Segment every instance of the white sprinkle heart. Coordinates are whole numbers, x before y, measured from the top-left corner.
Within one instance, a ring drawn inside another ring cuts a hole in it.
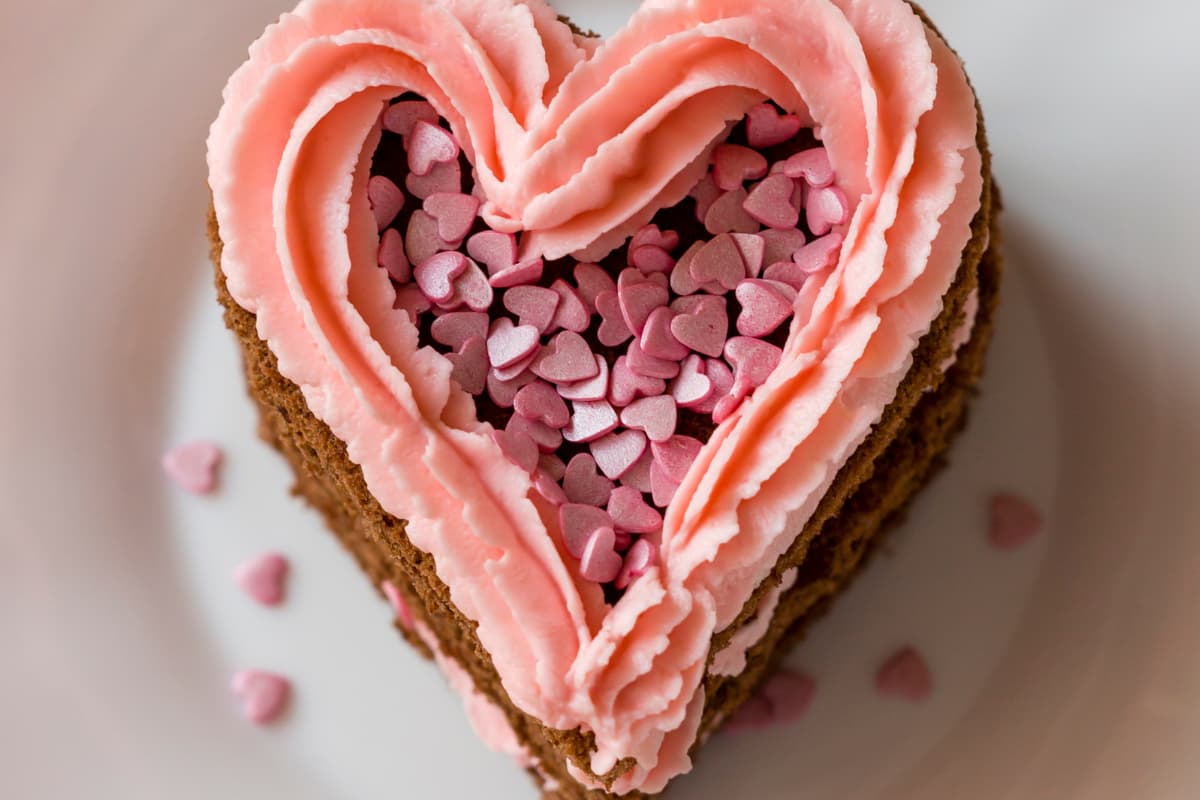
[[[534,353],[538,348],[538,331],[536,327],[529,325],[516,326],[510,319],[501,318],[494,321],[487,342],[489,361],[493,367],[506,367],[517,363]]]
[[[590,444],[590,449],[596,464],[608,479],[617,480],[642,456],[647,446],[647,437],[639,430],[628,430],[618,433],[611,433],[600,438]]]
[[[707,376],[704,371],[703,359],[698,355],[692,354],[682,361],[680,375],[670,384],[670,393],[680,407],[691,408],[702,403],[710,397],[714,390],[714,384]]]
[[[613,431],[620,424],[617,415],[607,401],[580,401],[572,403],[573,411],[571,422],[563,431],[563,435],[566,440],[576,443],[591,442]]]

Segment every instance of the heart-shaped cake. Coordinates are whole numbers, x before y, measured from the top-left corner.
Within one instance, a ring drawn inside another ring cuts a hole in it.
[[[242,342],[249,384],[269,437],[295,466],[299,491],[319,510],[397,612],[397,627],[444,668],[488,742],[516,757],[549,796],[653,795],[690,768],[693,750],[753,693],[788,646],[852,576],[870,545],[924,483],[961,423],[986,350],[999,275],[990,167],[975,98],[958,59],[919,11],[901,0],[650,0],[607,42],[574,29],[541,0],[307,0],[265,33],[230,82],[209,142],[213,256],[228,323]]]

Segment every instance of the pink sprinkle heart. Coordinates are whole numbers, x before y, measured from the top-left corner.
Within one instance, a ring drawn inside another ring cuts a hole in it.
[[[599,371],[595,377],[577,382],[560,384],[557,391],[564,399],[571,400],[594,401],[604,400],[608,393],[609,379],[609,369],[607,361],[601,355],[593,355]]]
[[[735,383],[740,382],[752,388],[756,388],[762,385],[779,364],[783,351],[776,346],[758,339],[747,337],[733,337],[726,343],[725,352],[726,359],[734,367]]]
[[[702,445],[697,439],[688,436],[676,435],[664,442],[652,442],[651,447],[654,459],[660,464],[671,479],[681,483],[685,478],[692,464],[700,452]]]
[[[614,490],[607,505],[607,510],[616,527],[632,533],[650,533],[661,529],[663,521],[659,512],[645,503],[642,493],[631,487],[623,486]]]
[[[463,240],[469,233],[475,221],[481,203],[479,199],[470,194],[435,193],[424,200],[423,209],[438,221],[438,234],[441,239],[450,242]]]
[[[621,422],[628,428],[643,431],[650,440],[660,442],[668,440],[675,432],[677,421],[677,410],[674,398],[665,394],[636,400],[621,411]]]
[[[528,419],[540,422],[552,428],[561,429],[570,421],[570,414],[565,402],[552,385],[539,381],[527,385],[517,393],[514,403],[515,412]]]
[[[670,392],[677,405],[686,408],[692,408],[700,404],[711,396],[714,390],[714,384],[707,376],[704,371],[703,359],[698,355],[692,354],[682,361],[680,375],[670,384]]]
[[[596,464],[608,479],[617,480],[634,465],[646,450],[647,444],[646,436],[640,431],[628,430],[618,433],[610,433],[590,443],[590,449]]]
[[[553,454],[543,454],[539,459],[539,471],[546,474],[556,481],[562,481],[566,473],[566,466],[561,458]]]
[[[461,253],[453,251],[446,251],[434,255],[419,263],[414,272],[416,283],[423,293],[434,303],[449,301],[454,293],[454,281],[466,271],[470,261]]]
[[[397,586],[390,581],[382,581],[381,589],[393,610],[395,619],[405,630],[412,630],[415,621],[413,614],[407,602]]]
[[[435,194],[442,193],[460,193],[462,189],[462,172],[458,160],[436,164],[427,175],[422,176],[409,172],[405,179],[405,184],[408,192],[419,199],[424,200]]]
[[[793,254],[806,245],[805,235],[800,230],[793,228],[784,230],[778,229],[770,229],[763,231],[760,235],[764,242],[765,246],[762,263],[768,265],[792,260]]]
[[[546,287],[525,285],[512,288],[505,292],[503,302],[505,308],[518,316],[520,325],[532,325],[541,333],[545,333],[550,327],[560,300],[557,293]]]
[[[239,698],[243,716],[252,723],[259,725],[265,725],[277,719],[285,708],[291,689],[289,681],[282,676],[259,670],[243,670],[234,674],[231,683],[232,690]]]
[[[445,307],[456,308],[465,303],[471,310],[480,312],[489,310],[494,299],[494,292],[486,276],[481,268],[471,260],[467,258],[467,269],[454,281],[454,295]]]
[[[261,555],[245,562],[236,569],[234,576],[237,583],[249,597],[264,606],[277,606],[284,600],[284,585],[289,569],[289,564],[286,558],[280,554],[272,552]]]
[[[773,710],[768,700],[759,693],[755,693],[740,705],[734,713],[722,726],[722,731],[733,735],[763,730],[771,727],[774,722]]]
[[[630,251],[629,264],[645,273],[670,273],[675,264],[675,259],[663,248],[653,245],[645,245]]]
[[[539,351],[540,347],[534,351],[534,352],[514,363],[504,367],[493,367],[491,374],[501,381],[512,381],[527,372],[531,377],[537,378],[529,370]]]
[[[904,647],[896,652],[881,665],[875,676],[875,686],[879,693],[886,696],[893,696],[917,702],[927,699],[932,691],[932,674],[923,657],[912,647]]]
[[[669,505],[678,489],[680,484],[671,477],[656,459],[651,463],[650,472],[650,482],[652,498],[655,505],[665,508]]]
[[[396,297],[392,309],[405,311],[413,325],[417,325],[420,314],[429,311],[432,307],[431,303],[414,283],[397,288]]]
[[[619,574],[622,564],[622,559],[615,549],[616,539],[614,529],[605,527],[594,531],[586,545],[580,561],[580,573],[585,579],[598,583],[606,583],[615,579]]]
[[[750,109],[747,115],[747,141],[752,148],[759,149],[775,146],[791,139],[801,130],[802,124],[796,116],[780,114],[772,104],[764,103]]]
[[[692,275],[691,267],[697,255],[707,242],[701,241],[694,241],[677,262],[672,270],[670,278],[670,287],[677,294],[684,296],[692,295],[702,288]],[[712,294],[720,293],[721,288],[718,284],[711,287],[703,287]]]
[[[725,362],[719,359],[707,359],[705,366],[706,376],[712,381],[714,387],[712,395],[692,409],[700,413],[713,414],[718,403],[730,393],[734,384],[734,377],[733,373]]]
[[[604,510],[592,505],[569,503],[559,507],[559,520],[563,535],[564,546],[569,554],[576,558],[581,558],[593,533],[602,528],[612,529],[612,520]]]
[[[698,284],[718,283],[724,290],[733,290],[747,275],[746,267],[742,257],[741,252],[732,236],[728,234],[719,234],[703,246],[691,262],[691,275]]]
[[[488,373],[487,386],[489,396],[495,404],[501,408],[512,408],[516,393],[525,385],[537,379],[533,372],[525,371],[510,379],[506,379],[496,374],[495,369]]]
[[[590,323],[590,314],[584,302],[572,287],[565,280],[557,279],[550,287],[552,291],[558,295],[558,299],[551,329],[560,328],[578,333],[586,331]]]
[[[791,203],[795,182],[784,174],[773,174],[755,185],[749,193],[743,207],[747,214],[763,225],[778,229],[794,229],[799,221],[799,209]]]
[[[664,278],[661,282],[653,280],[636,269],[625,269],[619,276],[617,293],[622,316],[628,328],[635,335],[640,335],[651,312],[656,308],[667,305],[670,296],[666,284],[665,276],[655,272],[653,276]]]
[[[680,238],[678,232],[670,230],[662,231],[656,224],[647,224],[634,233],[630,240],[629,251],[632,252],[643,246],[652,246],[661,248],[669,253],[679,246]]]
[[[625,555],[621,569],[615,581],[616,589],[626,589],[633,581],[642,576],[653,566],[657,558],[657,550],[654,545],[645,538],[639,538],[630,548]]]
[[[757,233],[760,229],[759,223],[745,211],[744,204],[748,196],[744,188],[740,187],[733,191],[724,193],[713,201],[704,218],[704,224],[707,231],[713,235],[732,232],[749,233]]]
[[[676,314],[669,308],[664,306],[655,309],[648,318],[639,343],[642,351],[654,358],[670,361],[677,361],[687,356],[689,351],[687,347],[681,344],[671,331],[671,323]]]
[[[526,260],[499,271],[490,278],[491,285],[496,288],[506,288],[535,283],[541,279],[544,266],[542,257],[535,258]]]
[[[810,186],[814,188],[823,188],[831,185],[834,181],[835,175],[825,147],[817,147],[797,153],[789,158],[784,164],[783,170],[784,174],[793,179],[802,179]]]
[[[771,282],[762,280],[747,280],[738,285],[735,296],[743,308],[736,322],[738,332],[744,336],[765,338],[793,314],[792,302],[780,293]]]
[[[652,396],[662,394],[666,387],[665,382],[661,379],[642,375],[634,371],[629,365],[628,356],[621,355],[613,365],[610,395],[611,402],[618,407],[626,406],[638,396]]]
[[[408,159],[411,172],[422,176],[428,174],[436,163],[447,162],[457,159],[459,154],[459,144],[449,132],[437,125],[418,119],[413,126],[407,143]]]
[[[546,500],[556,507],[560,507],[568,502],[566,495],[562,488],[553,477],[539,470],[533,475],[533,484],[536,491]]]
[[[468,339],[477,338],[486,340],[488,333],[488,317],[485,313],[469,312],[450,312],[434,320],[431,327],[431,337],[437,342],[456,352]]]
[[[816,684],[812,677],[802,672],[781,668],[766,682],[760,691],[771,706],[775,722],[785,724],[796,722],[803,717],[810,705],[815,694]]]
[[[472,336],[462,343],[456,352],[450,353],[446,356],[452,365],[451,378],[458,383],[463,390],[472,395],[481,395],[486,388],[489,369],[486,340],[482,337]]]
[[[530,437],[542,453],[554,453],[563,445],[563,437],[560,429],[549,426],[540,421],[529,419],[519,414],[514,414],[506,424],[506,431]]]
[[[539,335],[536,327],[528,325],[517,326],[508,318],[500,318],[493,322],[487,342],[489,360],[493,367],[507,367],[519,362],[537,351]]]
[[[412,277],[411,266],[406,256],[403,238],[396,229],[387,229],[382,234],[378,251],[377,261],[378,265],[386,270],[393,281],[403,284],[409,282]]]
[[[717,186],[710,172],[689,194],[695,201],[696,206],[695,211],[696,220],[701,223],[705,222],[708,212],[713,204],[722,194],[721,189]]]
[[[602,292],[595,297],[595,304],[597,311],[601,318],[601,324],[598,330],[597,337],[600,343],[608,347],[616,347],[628,340],[633,335],[623,317],[619,300],[618,294],[615,290]]]
[[[584,380],[597,376],[598,370],[594,356],[586,341],[578,334],[572,331],[561,331],[544,347],[531,367],[532,371],[540,377],[553,383],[570,383]]]
[[[849,218],[849,205],[845,194],[836,185],[823,188],[815,189],[808,193],[806,204],[806,213],[809,230],[816,236],[822,236],[831,231],[834,226],[844,224]]]
[[[472,235],[467,241],[467,250],[470,257],[486,266],[489,275],[493,276],[515,264],[517,260],[517,238],[512,234],[486,230]]]
[[[430,124],[436,124],[439,119],[439,115],[432,105],[426,101],[413,100],[394,103],[385,110],[383,116],[383,127],[389,131],[400,135],[406,138],[410,136],[417,121],[423,121]]]
[[[797,290],[801,289],[810,275],[827,269],[836,262],[842,243],[841,234],[831,233],[801,248],[794,253],[791,261],[784,261],[773,264],[764,273],[764,278],[785,283]]]
[[[640,492],[646,493],[652,490],[650,473],[654,458],[651,451],[647,450],[638,461],[620,480],[621,485],[631,487]]]
[[[161,465],[166,474],[179,486],[189,492],[200,495],[209,494],[215,490],[217,483],[217,472],[223,457],[221,449],[214,443],[207,441],[193,441],[170,449],[162,457]]]
[[[506,430],[493,430],[492,436],[505,456],[524,471],[531,473],[537,468],[539,450],[535,442],[527,435]]]
[[[1008,493],[1001,493],[993,496],[990,501],[988,539],[993,546],[1000,550],[1013,550],[1023,545],[1038,535],[1043,527],[1043,520],[1039,511],[1025,499],[1017,495]]]
[[[588,453],[577,453],[567,465],[562,479],[563,487],[570,502],[599,507],[606,505],[614,487],[613,482],[597,472],[596,460]]]
[[[721,297],[702,297],[689,311],[677,315],[671,322],[671,332],[680,343],[694,351],[712,357],[718,357],[723,353],[728,333],[728,317],[725,298]]]
[[[407,255],[411,264],[419,264],[441,251],[456,250],[458,243],[443,241],[438,234],[438,225],[436,220],[422,209],[417,209],[410,217],[405,236],[405,243]]]
[[[644,352],[639,343],[635,341],[628,346],[627,355],[629,369],[638,374],[646,377],[662,379],[670,379],[676,377],[679,371],[679,364],[674,361],[656,358]]]
[[[367,195],[373,213],[377,223],[377,230],[382,231],[391,225],[405,204],[405,196],[402,190],[387,177],[377,175],[371,177],[368,182]]]
[[[573,403],[573,412],[570,424],[562,431],[565,440],[577,443],[591,442],[613,431],[618,425],[618,416],[607,401],[579,401]]]
[[[732,233],[731,236],[741,256],[747,277],[757,277],[761,270],[764,262],[765,242],[761,234]]]
[[[573,273],[578,289],[578,294],[590,311],[596,311],[596,297],[605,292],[616,292],[616,283],[608,273],[599,265],[591,263],[577,263]]]
[[[740,145],[723,143],[714,150],[712,174],[717,187],[727,192],[739,189],[745,180],[756,180],[767,175],[769,165],[765,157],[756,151]]]

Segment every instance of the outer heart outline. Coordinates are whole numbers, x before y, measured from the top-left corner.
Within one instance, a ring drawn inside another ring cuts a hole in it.
[[[712,633],[728,625],[795,536],[840,467],[882,413],[882,400],[850,407],[840,391],[856,379],[880,380],[895,391],[917,339],[935,317],[960,259],[983,186],[972,94],[956,57],[900,0],[648,1],[622,32],[602,46],[573,37],[541,0],[312,0],[270,29],[232,80],[210,140],[211,180],[230,292],[256,319],[284,375],[301,387],[311,410],[342,439],[383,508],[405,520],[412,543],[432,555],[458,609],[473,620],[513,703],[552,727],[592,729],[598,748],[590,766],[600,775],[628,756],[637,762],[613,787],[653,792],[686,768],[704,700],[699,687]],[[818,124],[849,196],[858,199],[839,265],[800,296],[783,364],[746,405],[714,433],[667,513],[661,561],[608,613],[596,588],[574,579],[550,530],[553,515],[530,491],[529,478],[503,460],[465,394],[451,387],[446,359],[417,347],[415,329],[391,307],[385,276],[373,268],[376,234],[364,191],[381,105],[406,88],[426,96],[450,122],[476,168],[492,227],[529,231],[527,247],[550,255],[609,249],[660,207],[678,202],[698,177],[708,143],[764,95]],[[607,157],[625,143],[656,155],[632,182],[620,180]],[[634,200],[596,205],[596,196]],[[602,100],[620,97],[620,115]]]

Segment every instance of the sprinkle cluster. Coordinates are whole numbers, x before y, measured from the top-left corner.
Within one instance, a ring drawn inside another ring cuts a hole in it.
[[[775,370],[796,297],[809,277],[835,264],[850,209],[825,152],[794,117],[767,102],[752,109],[731,138],[713,149],[708,173],[691,192],[692,218],[668,228],[665,211],[602,264],[520,257],[517,236],[488,229],[479,217],[482,200],[462,187],[467,164],[458,142],[429,102],[404,97],[384,110],[381,126],[403,142],[402,156],[386,159],[377,154],[367,193],[381,233],[378,261],[396,284],[395,307],[408,313],[426,341],[451,361],[453,379],[502,421],[493,434],[506,456],[531,473],[538,492],[559,508],[563,548],[579,561],[582,578],[622,589],[654,563],[665,510],[703,445],[683,417],[721,424]]]

